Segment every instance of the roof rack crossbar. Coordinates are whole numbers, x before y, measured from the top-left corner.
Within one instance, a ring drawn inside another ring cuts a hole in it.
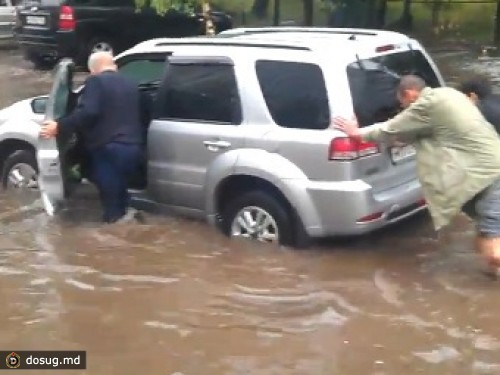
[[[282,49],[295,50],[310,51],[310,48],[301,46],[286,45],[276,44],[258,43],[218,42],[213,41],[207,42],[185,41],[174,41],[170,42],[160,42],[155,45],[157,47],[167,46],[174,45],[183,45],[190,46],[188,45],[197,46],[224,46],[237,47],[260,48],[271,48]]]
[[[365,31],[357,31],[348,29],[344,30],[338,30],[318,29],[314,30],[314,29],[289,28],[283,27],[284,28],[276,27],[275,28],[259,29],[244,29],[240,30],[234,29],[233,33],[230,32],[225,35],[235,35],[239,32],[243,34],[259,34],[281,32],[287,32],[294,33],[292,32],[311,33],[335,34],[346,35],[356,35],[375,36],[379,35],[375,32]]]

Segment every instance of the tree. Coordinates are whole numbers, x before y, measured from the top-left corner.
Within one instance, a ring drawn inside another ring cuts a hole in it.
[[[185,13],[193,14],[198,5],[201,5],[206,24],[206,34],[211,35],[215,34],[215,29],[214,24],[210,15],[211,10],[210,5],[208,0],[135,0],[136,9],[139,11],[146,9],[153,9],[158,14],[163,15],[167,13],[168,11],[173,10]]]
[[[154,10],[159,14],[162,15],[166,13],[170,10],[176,10],[182,12],[189,13],[193,13],[197,5],[203,1],[195,0],[135,0],[136,9],[140,10],[150,8]]]
[[[314,5],[313,0],[302,0],[303,2],[304,19],[303,24],[309,26],[313,25],[314,17]]]
[[[252,13],[256,16],[260,18],[265,18],[267,15],[267,13],[269,5],[269,0],[254,0],[252,7]]]

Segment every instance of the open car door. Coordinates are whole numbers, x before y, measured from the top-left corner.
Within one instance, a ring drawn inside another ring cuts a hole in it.
[[[68,168],[65,164],[65,155],[72,143],[76,142],[76,135],[64,132],[59,129],[57,137],[48,139],[39,138],[37,152],[37,159],[39,167],[39,185],[44,206],[48,215],[53,216],[64,201],[69,192],[69,180],[67,174]],[[55,70],[54,80],[50,95],[47,103],[45,115],[45,120],[54,120],[59,118],[66,114],[70,109],[74,95],[72,90],[73,82],[74,62],[70,59],[64,59],[58,63]]]

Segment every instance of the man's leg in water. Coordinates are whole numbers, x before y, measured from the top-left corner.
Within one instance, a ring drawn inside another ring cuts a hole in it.
[[[491,273],[500,276],[500,178],[487,188],[478,198],[475,206],[477,217],[475,218],[477,230],[476,242],[476,249],[484,258]]]

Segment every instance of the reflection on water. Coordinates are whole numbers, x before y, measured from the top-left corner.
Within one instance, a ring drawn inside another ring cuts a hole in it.
[[[496,91],[500,91],[500,51],[493,49],[484,49],[479,52],[479,56],[470,54],[466,51],[459,51],[439,54],[438,59],[441,62],[440,67],[445,75],[447,80],[451,85],[455,85],[461,79],[473,75],[482,75],[488,77],[491,81],[495,90]]]
[[[147,215],[145,224],[103,226],[98,222],[99,208],[92,194],[79,196],[60,217],[48,218],[42,211],[39,203],[4,194],[1,198],[0,235],[0,321],[4,322],[0,343],[5,350],[38,349],[88,350],[88,370],[84,374],[255,374],[259,375],[280,374],[500,374],[500,338],[498,284],[483,277],[479,272],[480,264],[471,250],[473,229],[467,219],[461,218],[444,234],[436,237],[425,215],[375,235],[355,240],[323,241],[307,251],[294,251],[227,239],[205,224],[175,218]],[[494,73],[493,62],[443,54],[439,60],[450,82],[467,70],[482,69]],[[9,67],[26,86],[16,84],[12,92],[3,85],[0,96],[5,104],[37,90],[28,84],[39,75]],[[44,89],[50,84],[45,78]]]

